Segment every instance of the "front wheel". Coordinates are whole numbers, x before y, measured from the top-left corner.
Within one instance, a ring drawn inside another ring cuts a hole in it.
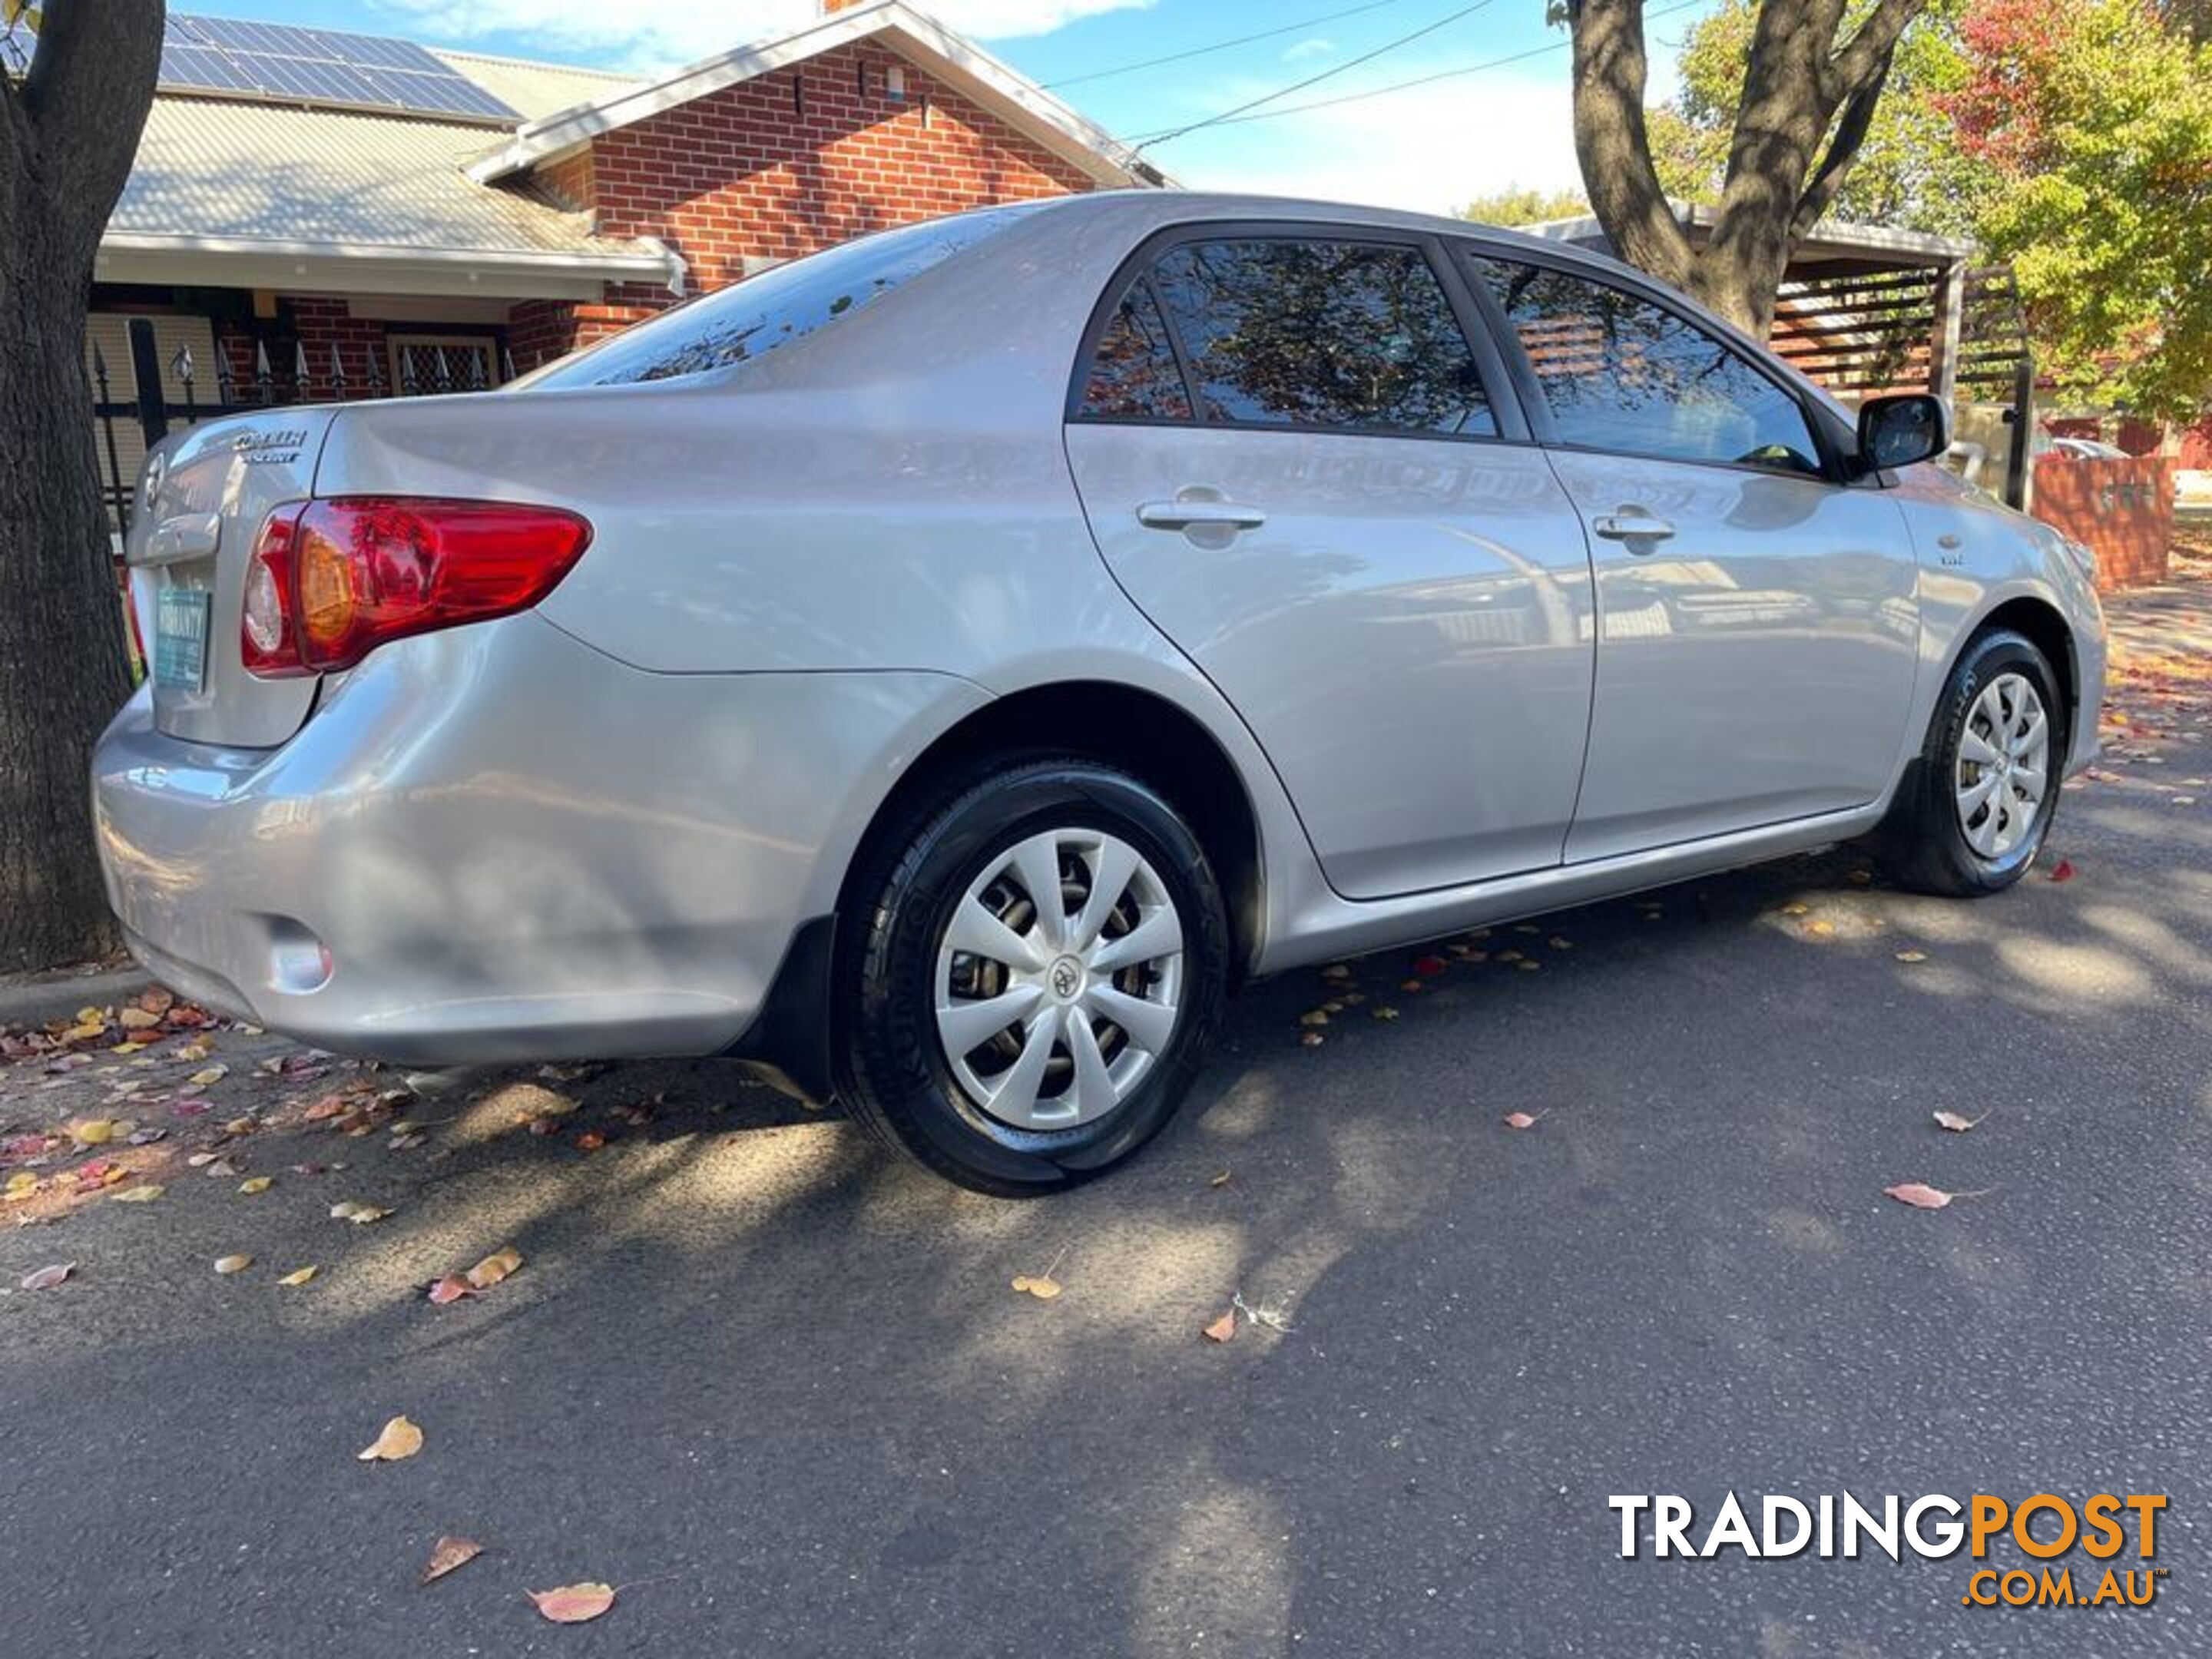
[[[889,836],[856,874],[849,945],[839,965],[841,1096],[860,1121],[895,1147],[964,1187],[1008,1196],[1039,1194],[1097,1174],[1131,1154],[1165,1125],[1188,1091],[1220,1014],[1228,975],[1229,936],[1223,899],[1202,847],[1174,807],[1136,777],[1086,759],[1043,757],[1006,765],[947,788],[905,834]]]
[[[1972,641],[1954,669],[1932,720],[1925,746],[1883,831],[1903,884],[1946,896],[1979,896],[2008,888],[2027,871],[2041,848],[2058,800],[2065,755],[2066,710],[2051,665],[2036,646],[2018,633],[1995,630]]]

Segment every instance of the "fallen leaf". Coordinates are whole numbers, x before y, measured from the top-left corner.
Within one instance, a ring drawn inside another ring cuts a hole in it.
[[[434,1304],[442,1306],[476,1294],[467,1279],[459,1273],[448,1273],[434,1282],[428,1291],[428,1299]]]
[[[588,1152],[601,1149],[605,1144],[605,1137],[597,1131],[586,1131],[577,1135],[575,1144],[579,1150]]]
[[[1955,1133],[1970,1132],[1989,1115],[1989,1111],[1970,1119],[1947,1110],[1936,1110],[1932,1115],[1935,1121],[1945,1130]]]
[[[253,1195],[267,1191],[273,1183],[273,1177],[263,1176],[250,1178],[242,1182],[237,1190],[242,1194]]]
[[[1402,992],[1410,994],[1418,993],[1424,989],[1425,981],[1417,977],[1409,977],[1402,981],[1400,988]]]
[[[1308,1028],[1328,1025],[1330,1016],[1325,1009],[1316,1009],[1302,1013],[1299,1017],[1300,1024]]]
[[[241,1168],[227,1157],[217,1157],[202,1167],[204,1174],[212,1178],[225,1178],[239,1176],[241,1173]]]
[[[1544,1116],[1548,1115],[1549,1108],[1545,1111],[1532,1115],[1523,1111],[1516,1111],[1505,1115],[1502,1122],[1510,1129],[1517,1131],[1529,1129]]]
[[[38,1291],[58,1285],[71,1275],[75,1268],[76,1263],[52,1265],[34,1271],[21,1279],[21,1288],[27,1291]]]
[[[1911,1206],[1925,1209],[1942,1209],[1959,1200],[1984,1196],[1995,1189],[1984,1189],[1976,1192],[1954,1194],[1919,1182],[1906,1182],[1884,1188],[1886,1195]]]
[[[466,1564],[481,1553],[483,1547],[473,1540],[442,1535],[436,1542],[419,1582],[427,1584]]]
[[[1572,942],[1561,936],[1553,936],[1547,940],[1548,947],[1558,951],[1568,951],[1573,949]]]
[[[489,1255],[467,1270],[466,1279],[470,1285],[478,1290],[488,1289],[499,1284],[523,1265],[523,1257],[514,1246],[506,1246]]]
[[[1870,885],[1873,880],[1873,875],[1870,871],[1864,869],[1854,869],[1847,872],[1847,879],[1855,885]]]
[[[181,1045],[173,1053],[173,1058],[180,1061],[191,1063],[205,1059],[212,1050],[205,1040],[195,1040]]]
[[[1204,1328],[1201,1334],[1206,1340],[1218,1344],[1227,1343],[1234,1338],[1237,1329],[1237,1319],[1233,1307],[1212,1323]]]
[[[69,1126],[68,1133],[79,1146],[91,1147],[106,1144],[114,1136],[114,1127],[111,1121],[103,1118],[76,1121]]]
[[[1836,931],[1833,922],[1825,920],[1816,920],[1808,924],[1806,931],[1811,935],[1818,937],[1832,936]]]
[[[1415,961],[1413,965],[1413,973],[1425,976],[1434,976],[1445,971],[1447,964],[1443,957],[1433,955],[1425,955]]]
[[[1401,1018],[1400,1011],[1393,1006],[1386,1005],[1378,1005],[1370,1011],[1370,1018],[1377,1021],[1387,1022],[1395,1021]]]
[[[374,1206],[351,1200],[343,1200],[331,1207],[329,1213],[331,1218],[346,1220],[359,1224],[367,1224],[386,1218],[392,1213],[391,1210]]]
[[[151,1202],[161,1197],[167,1188],[159,1183],[143,1183],[112,1194],[111,1202],[140,1204]]]
[[[1327,1039],[1319,1031],[1308,1030],[1303,1033],[1300,1039],[1302,1045],[1310,1048],[1316,1048],[1323,1044]]]
[[[35,1195],[41,1185],[40,1177],[33,1171],[19,1170],[9,1175],[3,1189],[0,1189],[0,1198],[9,1203],[22,1202]]]
[[[228,1073],[228,1066],[220,1064],[206,1067],[192,1075],[188,1080],[191,1085],[201,1088],[205,1088],[222,1080]]]
[[[159,1025],[161,1022],[159,1014],[137,1006],[126,1006],[119,1011],[118,1023],[122,1028],[130,1030],[144,1030]]]
[[[1050,1300],[1060,1296],[1063,1288],[1060,1283],[1048,1275],[1024,1275],[1016,1277],[1012,1282],[1012,1288],[1018,1292],[1024,1293],[1041,1300]]]
[[[137,1000],[137,1007],[157,1017],[167,1012],[178,1002],[175,994],[166,988],[155,986],[142,993]]]
[[[318,1274],[319,1267],[313,1265],[309,1265],[283,1275],[276,1281],[281,1286],[295,1287],[306,1285]]]
[[[359,1461],[398,1461],[412,1457],[422,1449],[424,1441],[423,1431],[403,1414],[390,1419],[372,1444],[356,1455]]]
[[[545,1620],[567,1625],[586,1622],[601,1616],[612,1607],[617,1591],[606,1583],[588,1582],[565,1586],[550,1590],[526,1592]]]
[[[1208,1185],[1212,1188],[1218,1188],[1226,1186],[1231,1179],[1231,1170],[1224,1169],[1210,1179]]]
[[[2075,869],[2069,859],[2062,859],[2050,870],[2049,879],[2053,882],[2061,883],[2070,880],[2075,875]]]
[[[1348,964],[1341,963],[1329,964],[1320,970],[1322,978],[1329,980],[1340,981],[1351,979],[1353,971]]]
[[[204,1151],[198,1151],[188,1154],[186,1160],[189,1166],[195,1168],[204,1168],[214,1163],[219,1155],[211,1152]]]
[[[1794,902],[1783,907],[1781,914],[1794,917],[1808,914],[1811,906],[1802,902]]]
[[[214,1265],[214,1269],[217,1274],[228,1276],[243,1272],[252,1265],[254,1260],[250,1255],[234,1254],[218,1258]]]

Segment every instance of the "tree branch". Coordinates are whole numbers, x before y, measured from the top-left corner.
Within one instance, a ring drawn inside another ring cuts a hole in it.
[[[1893,49],[1882,54],[1871,77],[1852,92],[1844,106],[1820,164],[1803,188],[1792,216],[1790,233],[1792,247],[1803,239],[1828,211],[1869,131],[1872,118],[1886,86],[1893,57]]]
[[[1618,257],[1662,279],[1680,285],[1686,281],[1692,258],[1691,243],[1668,203],[1652,158],[1645,125],[1644,97],[1648,73],[1642,0],[1572,0],[1568,9],[1573,54],[1573,127],[1578,161],[1592,208]]]
[[[1880,0],[1850,41],[1834,52],[1826,63],[1824,79],[1833,107],[1855,96],[1863,87],[1877,82],[1887,75],[1892,54],[1905,29],[1926,9],[1929,0]]]
[[[96,234],[122,190],[135,159],[136,145],[158,77],[166,12],[165,0],[46,0],[37,51],[21,87],[21,105],[29,125],[44,197],[73,219],[90,219]]]

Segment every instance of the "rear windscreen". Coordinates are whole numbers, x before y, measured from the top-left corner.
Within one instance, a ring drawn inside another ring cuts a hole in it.
[[[525,378],[516,387],[548,388],[630,384],[698,374],[750,361],[867,307],[905,282],[1008,227],[1027,208],[1017,204],[968,213],[872,234],[767,270],[730,287],[687,301],[604,342]]]

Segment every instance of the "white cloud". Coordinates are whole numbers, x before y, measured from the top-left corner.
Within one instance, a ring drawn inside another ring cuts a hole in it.
[[[801,26],[820,15],[817,0],[651,0],[642,4],[592,4],[585,0],[381,0],[386,9],[405,15],[412,31],[458,45],[504,33],[544,41],[546,50],[599,52],[610,66],[643,68],[684,64]],[[954,30],[983,40],[1042,35],[1085,16],[1121,9],[1149,8],[1156,0],[924,0],[923,10]]]
[[[1474,196],[1515,184],[1542,187],[1579,186],[1580,176],[1573,149],[1570,94],[1563,74],[1556,80],[1485,75],[1285,118],[1221,129],[1158,149],[1152,158],[1191,188],[1237,190],[1374,204],[1428,212],[1449,212]]]
[[[1334,41],[1321,37],[1310,37],[1297,41],[1285,50],[1281,55],[1285,62],[1297,62],[1332,54],[1337,50]]]

